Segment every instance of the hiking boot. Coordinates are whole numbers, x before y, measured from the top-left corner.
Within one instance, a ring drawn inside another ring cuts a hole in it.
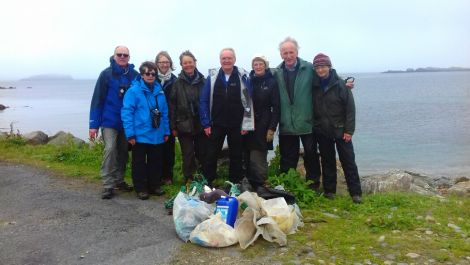
[[[352,198],[353,203],[357,204],[361,204],[362,203],[362,199],[360,195],[353,195]]]
[[[138,194],[137,192],[137,197],[141,200],[145,200],[149,199],[149,194],[146,192],[139,192]]]
[[[153,189],[150,193],[150,194],[158,196],[161,196],[165,194],[165,191],[163,189],[159,188],[157,188]]]
[[[102,193],[101,198],[104,199],[111,199],[113,197],[114,193],[112,188],[105,188]]]
[[[125,182],[122,182],[116,185],[116,189],[120,191],[129,192],[133,190],[133,187],[129,185]]]
[[[334,200],[335,198],[335,194],[330,192],[327,193],[326,194],[325,192],[324,197],[330,200]]]

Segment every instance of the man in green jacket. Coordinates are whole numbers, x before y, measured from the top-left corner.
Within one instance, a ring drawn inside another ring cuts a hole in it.
[[[317,151],[317,142],[314,138],[313,131],[313,102],[312,87],[315,76],[312,64],[298,57],[298,51],[299,47],[297,41],[290,37],[288,37],[279,44],[280,55],[283,61],[276,69],[275,74],[279,86],[280,100],[280,112],[281,112],[279,129],[280,167],[281,172],[286,172],[291,168],[296,169],[299,157],[300,139],[304,149],[304,164],[306,171],[306,179],[312,181],[311,188],[318,191],[320,184],[320,173],[319,157]]]

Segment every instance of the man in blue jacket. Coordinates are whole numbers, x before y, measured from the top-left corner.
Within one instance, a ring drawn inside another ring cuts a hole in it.
[[[117,46],[114,51],[114,55],[110,59],[110,66],[102,71],[96,83],[90,107],[89,134],[90,141],[98,137],[98,129],[101,128],[102,136],[105,145],[100,173],[103,179],[103,186],[102,199],[111,199],[114,194],[113,192],[114,188],[125,191],[132,191],[132,187],[123,181],[126,167],[128,160],[128,147],[127,140],[125,136],[121,119],[121,110],[123,102],[123,98],[132,81],[139,73],[134,69],[134,65],[129,63],[130,56],[128,47],[122,46]]]

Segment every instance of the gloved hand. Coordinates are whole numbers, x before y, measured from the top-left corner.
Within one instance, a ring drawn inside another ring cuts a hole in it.
[[[266,141],[268,142],[272,142],[274,137],[274,131],[270,129],[268,129],[266,137]]]

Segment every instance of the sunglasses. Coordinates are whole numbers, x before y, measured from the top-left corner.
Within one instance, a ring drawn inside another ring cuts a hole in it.
[[[156,75],[156,73],[154,72],[150,72],[152,73],[147,72],[147,73],[142,74],[148,77],[151,76],[155,77]]]
[[[118,53],[115,55],[118,57],[122,57],[126,58],[130,56],[128,55],[130,54]]]

